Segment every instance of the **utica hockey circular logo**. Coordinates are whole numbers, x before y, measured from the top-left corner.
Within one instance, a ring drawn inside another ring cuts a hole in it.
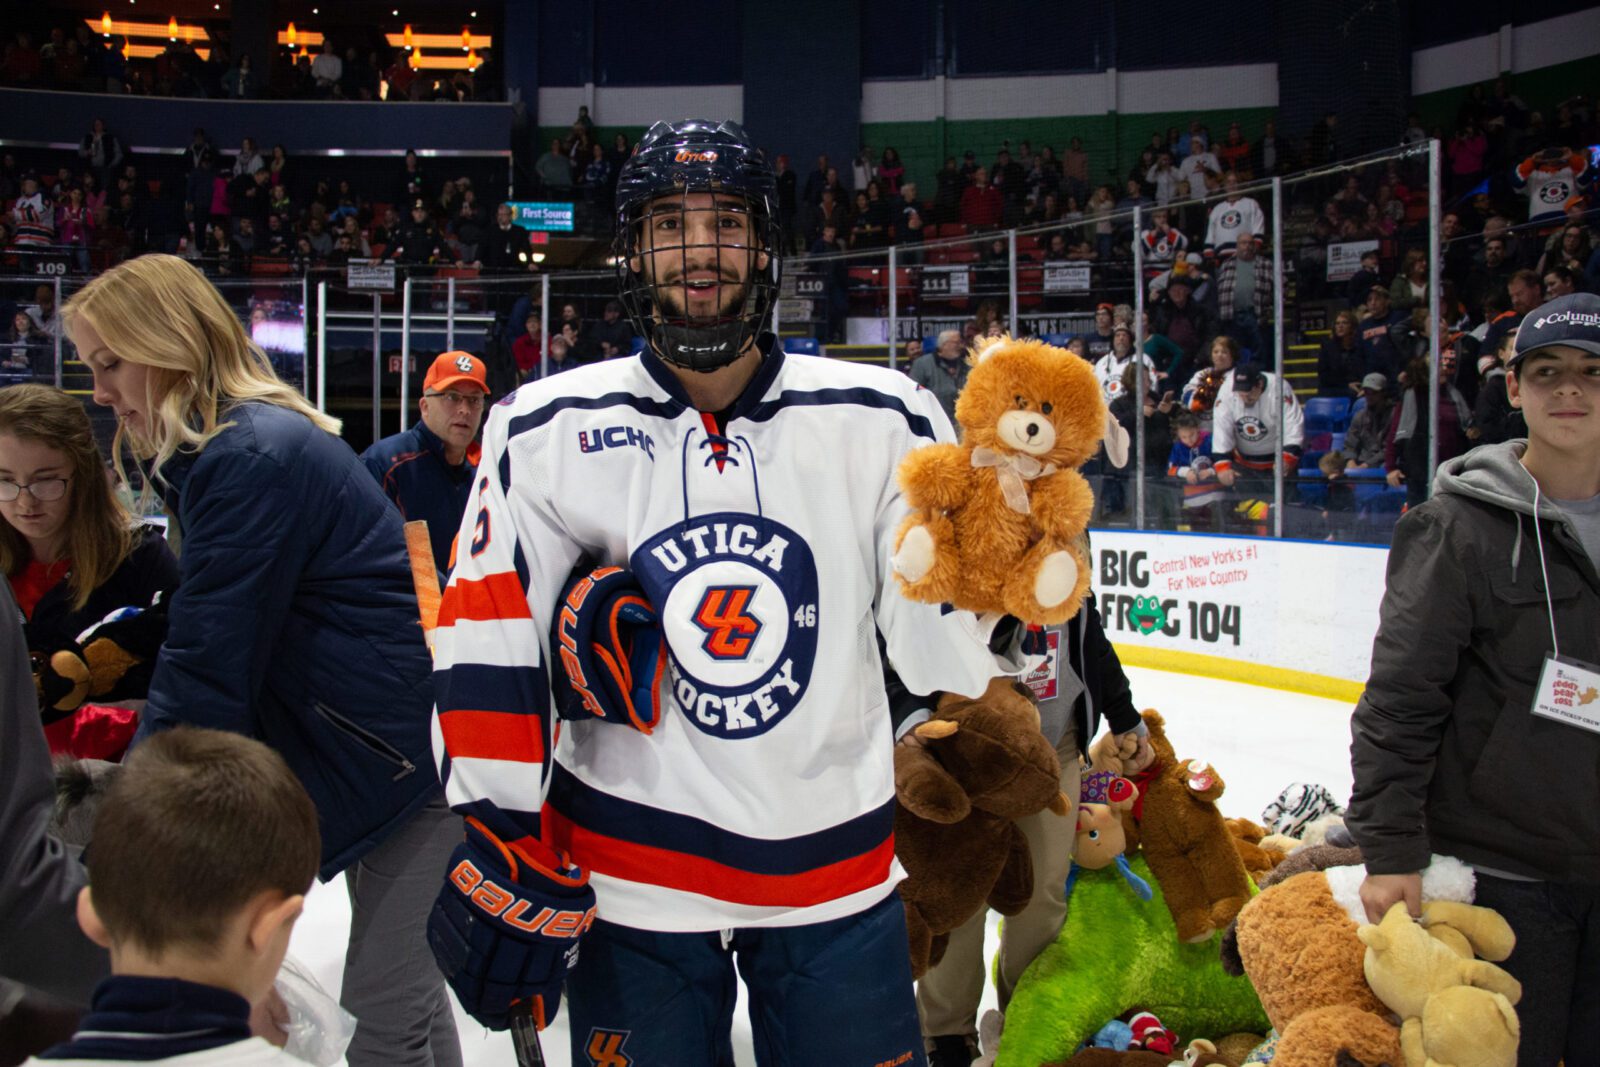
[[[700,516],[668,528],[640,546],[631,557],[632,569],[658,609],[668,648],[669,678],[673,699],[690,723],[706,734],[731,739],[757,736],[776,726],[799,704],[810,682],[817,648],[818,580],[813,553],[797,533],[780,523],[747,514],[729,512]]]
[[[1238,419],[1236,423],[1236,434],[1242,441],[1255,442],[1262,440],[1267,436],[1267,430],[1261,420],[1253,416],[1245,416]]]
[[[1242,224],[1242,215],[1237,209],[1228,209],[1220,216],[1220,223],[1223,228],[1228,229],[1236,229]]]

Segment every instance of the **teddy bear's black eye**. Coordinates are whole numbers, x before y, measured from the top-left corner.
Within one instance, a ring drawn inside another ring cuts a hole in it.
[[[1027,399],[1019,394],[1014,397],[1015,405],[1018,409],[1025,409],[1027,406]]]
[[[1051,414],[1053,407],[1051,403],[1047,401],[1041,404],[1041,413],[1047,416]]]
[[[1098,830],[1092,830],[1086,835],[1090,841],[1097,841],[1099,838],[1099,834]]]

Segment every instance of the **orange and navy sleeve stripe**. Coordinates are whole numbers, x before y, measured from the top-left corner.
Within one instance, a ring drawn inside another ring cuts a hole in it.
[[[459,529],[455,566],[442,598],[435,638],[435,690],[434,745],[448,802],[460,813],[477,817],[504,841],[539,835],[539,812],[548,786],[555,736],[547,655],[544,644],[551,604],[542,608],[530,589],[557,588],[561,575],[543,573],[539,560],[569,570],[563,547],[540,540],[551,537],[549,525],[519,514],[506,492],[496,452],[505,446],[490,444]],[[493,417],[485,439],[494,439]]]

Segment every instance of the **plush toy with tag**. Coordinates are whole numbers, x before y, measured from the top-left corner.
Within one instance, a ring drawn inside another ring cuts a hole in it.
[[[955,408],[963,443],[929,445],[910,452],[900,464],[899,481],[911,510],[898,533],[893,565],[903,593],[912,600],[951,605],[984,614],[1009,614],[1033,624],[1057,624],[1075,616],[1089,588],[1089,562],[1079,544],[1094,505],[1089,484],[1075,469],[1094,455],[1113,425],[1091,365],[1068,352],[1039,341],[1004,338],[992,342],[971,358],[972,370]],[[1126,460],[1126,433],[1118,428],[1107,443],[1114,460]]]

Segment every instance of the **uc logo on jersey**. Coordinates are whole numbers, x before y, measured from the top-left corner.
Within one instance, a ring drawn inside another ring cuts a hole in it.
[[[721,511],[673,525],[640,546],[631,556],[631,567],[658,611],[668,647],[669,679],[673,700],[696,728],[709,735],[731,739],[759,736],[782,722],[802,700],[813,672],[817,646],[818,580],[813,553],[797,533],[779,522],[743,513]]]

